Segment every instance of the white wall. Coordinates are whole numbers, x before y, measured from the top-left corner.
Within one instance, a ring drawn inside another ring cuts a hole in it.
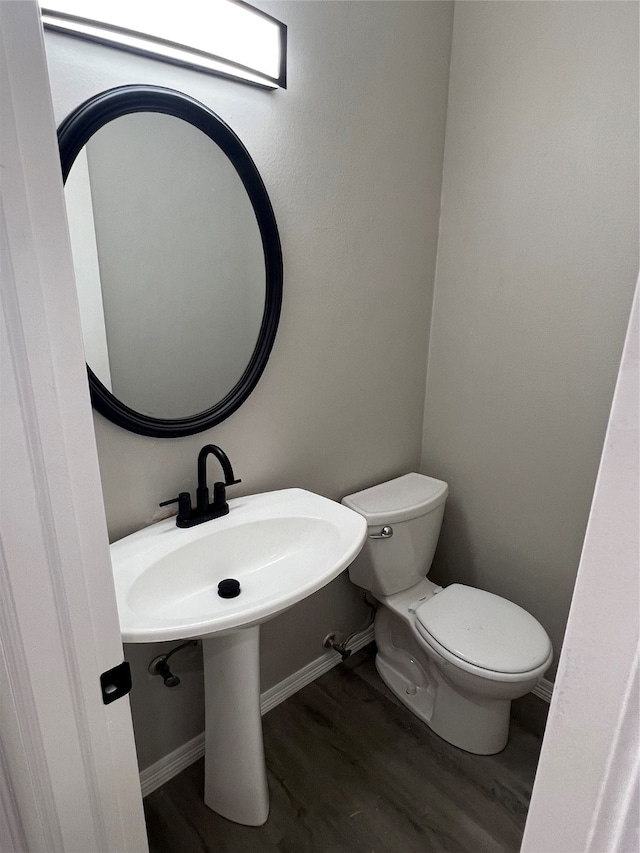
[[[563,636],[638,267],[638,4],[623,2],[476,2],[455,5],[439,246],[426,396],[422,471],[449,481],[450,493],[433,575],[442,582],[463,581],[508,597],[532,612],[548,628],[557,656]]]
[[[451,3],[388,3],[264,2],[259,5],[289,25],[289,89],[270,93],[53,34],[46,37],[54,102],[58,121],[89,96],[118,84],[150,83],[179,89],[208,105],[236,131],[252,155],[270,194],[282,237],[285,273],[283,311],[275,346],[264,376],[247,402],[226,423],[198,436],[176,440],[155,440],[126,433],[96,415],[95,422],[109,530],[116,539],[159,518],[157,503],[195,485],[196,452],[206,441],[223,446],[243,482],[236,494],[297,485],[333,498],[418,467],[422,434],[424,382],[439,210],[452,10]],[[321,654],[321,640],[330,630],[349,631],[359,627],[368,612],[344,576],[262,630],[263,689],[272,685]],[[146,666],[158,647],[127,647],[134,671],[133,710],[141,768],[177,747],[202,730],[201,671],[196,657],[185,662],[183,685],[172,692],[146,674]]]

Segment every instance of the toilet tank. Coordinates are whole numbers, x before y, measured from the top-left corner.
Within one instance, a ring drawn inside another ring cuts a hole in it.
[[[349,575],[352,582],[376,595],[387,596],[410,588],[426,577],[430,569],[439,536],[448,489],[445,482],[416,473],[410,473],[345,497],[342,503],[365,517],[367,521],[368,536],[361,552],[349,568]],[[392,528],[392,536],[377,538],[384,527]]]

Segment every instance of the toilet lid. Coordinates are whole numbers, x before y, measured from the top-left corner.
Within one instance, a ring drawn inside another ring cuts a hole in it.
[[[460,584],[453,584],[433,596],[417,608],[415,615],[423,629],[442,646],[457,657],[480,668],[503,673],[518,673],[531,671],[544,663],[553,650],[548,636],[538,621],[525,610],[514,603],[488,592]]]

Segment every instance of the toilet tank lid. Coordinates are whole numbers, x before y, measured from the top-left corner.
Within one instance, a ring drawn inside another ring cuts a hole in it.
[[[342,503],[365,517],[369,525],[405,521],[419,516],[436,508],[445,501],[448,493],[448,483],[417,473],[410,473],[344,497]]]

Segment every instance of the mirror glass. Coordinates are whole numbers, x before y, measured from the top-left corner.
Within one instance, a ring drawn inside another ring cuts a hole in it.
[[[276,222],[266,189],[252,159],[234,132],[213,112],[187,95],[158,86],[122,86],[97,95],[79,106],[60,126],[58,137],[92,401],[96,409],[119,426],[144,435],[171,437],[193,434],[213,426],[234,412],[252,391],[265,368],[277,331],[282,295],[282,255]]]
[[[65,188],[87,360],[100,382],[125,405],[145,415],[165,419],[181,418],[207,409],[213,401],[220,400],[238,383],[256,345],[265,303],[265,271],[260,232],[251,202],[231,161],[201,130],[174,116],[145,112],[122,116],[103,126],[91,137],[71,168]]]

